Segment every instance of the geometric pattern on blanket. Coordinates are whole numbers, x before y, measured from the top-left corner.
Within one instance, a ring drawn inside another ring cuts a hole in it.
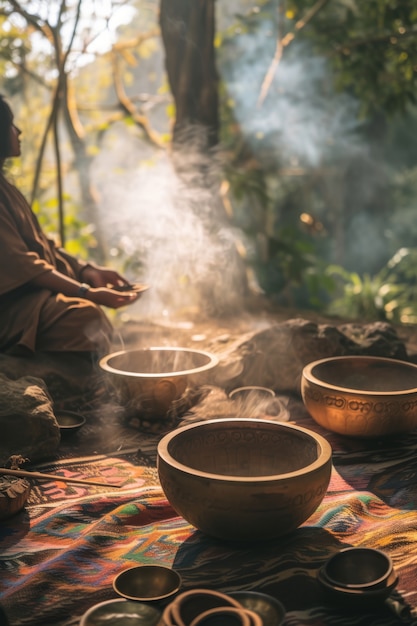
[[[389,445],[352,444],[350,448],[342,450],[340,441],[334,440],[334,467],[328,491],[321,505],[307,522],[288,537],[248,545],[214,540],[195,530],[173,511],[160,488],[155,468],[138,466],[122,458],[105,458],[73,459],[42,470],[122,485],[120,489],[83,486],[55,481],[37,484],[25,511],[0,524],[0,603],[4,608],[12,626],[77,626],[83,612],[96,603],[117,597],[112,588],[113,577],[123,569],[140,564],[158,563],[175,567],[182,576],[184,589],[204,586],[228,592],[253,588],[277,597],[287,609],[286,626],[395,626],[399,624],[417,624],[413,617],[417,603],[417,519],[415,508],[417,489],[417,469],[416,440],[412,437],[405,440],[401,451],[393,455]],[[400,578],[392,603],[360,611],[334,606],[321,594],[316,578],[317,569],[335,550],[349,545],[364,545],[382,549],[391,555]],[[409,619],[400,619],[394,611],[409,611]]]

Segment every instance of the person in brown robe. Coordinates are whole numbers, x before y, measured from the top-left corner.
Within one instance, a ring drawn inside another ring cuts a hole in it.
[[[116,271],[77,259],[58,247],[44,233],[35,215],[24,197],[16,187],[8,181],[4,173],[4,164],[7,158],[20,156],[20,130],[14,123],[12,110],[4,98],[0,95],[0,352],[15,355],[29,355],[38,352],[68,352],[105,354],[111,346],[112,326],[101,307],[118,308],[134,302],[139,296],[135,290],[117,291],[120,287],[129,285],[128,281]]]

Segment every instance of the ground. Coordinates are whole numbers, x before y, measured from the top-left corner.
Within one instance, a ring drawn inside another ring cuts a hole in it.
[[[244,309],[233,315],[215,318],[207,318],[199,311],[186,311],[170,319],[159,319],[151,321],[129,318],[123,323],[123,335],[127,343],[140,347],[172,344],[185,347],[196,347],[218,351],[224,350],[227,345],[236,341],[248,332],[259,330],[272,324],[281,323],[291,319],[301,318],[321,324],[328,324],[334,326],[339,326],[346,323],[367,324],[376,320],[355,320],[344,318],[331,317],[315,311],[276,306],[267,299],[261,297],[251,298]],[[417,326],[411,325],[393,325],[400,340],[406,345],[408,353],[412,359],[417,358]]]

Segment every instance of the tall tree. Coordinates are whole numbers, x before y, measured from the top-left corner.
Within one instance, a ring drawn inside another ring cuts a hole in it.
[[[176,114],[173,132],[173,145],[181,143],[188,134],[189,129],[199,128],[204,134],[204,139],[207,149],[217,145],[219,132],[219,120],[218,75],[216,65],[214,45],[215,29],[215,0],[160,0],[160,18],[161,34],[165,49],[166,68],[170,87],[175,102]]]

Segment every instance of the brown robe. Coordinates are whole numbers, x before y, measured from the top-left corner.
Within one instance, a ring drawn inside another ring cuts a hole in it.
[[[105,352],[109,345],[112,329],[111,325],[101,308],[82,298],[67,297],[33,285],[30,281],[43,273],[55,270],[80,281],[80,272],[86,263],[78,260],[55,246],[54,242],[46,237],[29,205],[21,193],[0,174],[0,352],[19,353],[42,351],[94,351]]]

